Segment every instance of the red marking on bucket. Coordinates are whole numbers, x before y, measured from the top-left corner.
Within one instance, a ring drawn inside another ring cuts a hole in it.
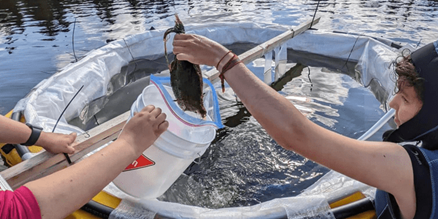
[[[126,167],[124,171],[134,170],[135,169],[144,168],[146,167],[155,165],[155,162],[151,160],[144,155],[142,154],[138,159],[134,160],[131,164]]]

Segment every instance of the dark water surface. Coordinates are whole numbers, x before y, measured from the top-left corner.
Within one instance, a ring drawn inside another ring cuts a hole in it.
[[[5,114],[40,81],[49,77],[61,68],[94,49],[101,47],[108,42],[155,28],[166,28],[172,26],[174,21],[173,15],[176,11],[185,23],[204,23],[222,21],[250,21],[296,26],[312,17],[318,1],[208,1],[190,0],[164,1],[106,0],[99,1],[11,0],[0,0],[0,107],[0,113]],[[328,170],[290,151],[286,151],[276,144],[235,98],[232,94],[220,94],[221,112],[226,128],[220,131],[217,138],[199,164],[191,167],[161,199],[187,204],[216,208],[220,207],[250,205],[275,198],[293,196],[314,182]],[[319,66],[304,69],[303,73],[284,86],[281,93],[292,101],[312,121],[329,129],[347,136],[357,138],[384,114],[374,96],[347,75]],[[329,0],[320,2],[317,16],[322,16],[321,22],[314,28],[356,33],[385,38],[402,43],[413,43],[421,45],[438,39],[438,1],[371,1],[363,0],[343,1]],[[257,74],[262,74],[263,68],[250,64],[250,68]],[[288,68],[296,64],[291,59]],[[372,140],[380,140],[377,134]]]
[[[218,92],[222,118],[226,128],[219,130],[218,136],[204,155],[197,163],[193,163],[159,200],[211,208],[232,207],[253,205],[276,198],[296,196],[326,173],[328,169],[278,145],[249,113],[241,103],[237,101],[231,90],[224,93]],[[379,108],[380,104],[368,90],[362,87],[347,74],[353,72],[346,72],[340,73],[325,67],[306,67],[292,76],[293,80],[285,84],[280,93],[293,102],[296,107],[312,121],[326,128],[353,138],[358,138],[385,113]],[[247,66],[260,78],[263,78],[263,68],[251,64]],[[371,140],[378,140],[384,131],[379,131]],[[301,64],[289,63],[287,69]]]

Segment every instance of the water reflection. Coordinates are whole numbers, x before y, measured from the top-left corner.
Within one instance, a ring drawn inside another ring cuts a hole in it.
[[[356,0],[350,1],[344,0],[310,1],[236,0],[215,1],[195,0],[150,1],[130,0],[74,0],[70,1],[60,0],[1,0],[0,7],[0,74],[5,75],[5,80],[0,85],[2,103],[0,107],[0,113],[4,114],[11,109],[19,99],[26,95],[29,90],[39,82],[71,62],[75,61],[72,50],[73,24],[76,20],[76,28],[74,37],[77,57],[81,57],[91,50],[105,45],[107,42],[153,29],[165,28],[173,25],[173,14],[178,13],[185,23],[244,22],[250,21],[295,26],[311,18],[319,2],[319,9],[316,15],[324,17],[315,28],[348,32],[364,33],[371,36],[382,37],[404,43],[420,43],[434,41],[438,33],[437,20],[438,1],[391,0],[375,1]],[[13,91],[7,88],[16,86],[21,88]],[[16,78],[26,78],[17,83]]]
[[[92,1],[95,6],[97,13],[96,14],[104,21],[109,23],[110,24],[114,24],[115,22],[116,21],[112,18],[116,16],[113,14],[114,8],[113,10],[114,1],[108,0],[100,1],[102,0],[96,0]]]
[[[131,14],[134,19],[141,17],[147,18],[162,19],[170,16],[174,13],[187,12],[197,7],[201,9],[197,14],[211,10],[210,6],[214,6],[220,11],[224,12],[235,11],[242,11],[246,8],[251,8],[255,10],[258,8],[269,9],[269,4],[275,3],[275,1],[240,1],[236,0],[232,1],[216,1],[213,3],[202,1],[186,0],[188,1],[147,1],[127,0],[123,1],[105,0],[72,1],[40,0],[2,0],[0,6],[0,31],[6,35],[10,35],[23,33],[26,27],[40,27],[41,29],[35,32],[47,36],[55,36],[59,32],[66,32],[70,31],[69,27],[72,21],[71,17],[85,17],[97,15],[101,21],[105,22],[109,25],[114,25],[119,15],[124,13]],[[137,24],[138,21],[131,21]],[[181,9],[179,12],[178,5]]]
[[[42,28],[36,32],[46,36],[54,36],[58,34],[58,32],[68,32],[70,23],[66,20],[67,14],[67,8],[64,4],[64,1],[46,0],[40,0],[36,1],[32,0],[23,1],[13,0],[2,0],[0,7],[1,12],[5,15],[0,23],[0,30],[10,35],[13,34],[18,34],[24,32],[25,22],[32,21],[28,26],[30,27],[35,26],[41,27]]]
[[[19,34],[24,32],[24,28],[35,26],[42,28],[36,32],[48,36],[54,36],[59,32],[68,32],[72,20],[67,17],[76,15],[85,16],[97,15],[102,21],[112,25],[116,23],[117,17],[121,13],[128,13],[132,15],[134,19],[143,16],[146,18],[151,17],[165,18],[176,12],[180,13],[184,11],[190,12],[193,9],[201,9],[196,11],[197,16],[202,13],[207,15],[215,11],[210,7],[213,6],[221,13],[228,12],[260,10],[268,10],[272,8],[288,8],[293,3],[280,3],[268,0],[262,1],[235,0],[233,1],[217,1],[211,2],[198,0],[174,1],[149,1],[127,0],[123,1],[105,0],[71,1],[41,0],[2,0],[0,6],[0,30],[6,35]],[[437,11],[437,1],[416,1],[412,0],[408,1],[370,1],[363,0],[355,1],[340,1],[332,0],[324,1],[310,0],[299,4],[310,6],[305,10],[313,11],[319,2],[319,13],[342,14],[346,13],[351,14],[352,11],[362,11],[361,16],[380,16],[388,20],[404,18],[405,21],[411,16],[416,16],[417,11],[429,12],[423,16],[437,17],[437,14],[432,12]],[[183,10],[178,12],[178,6]],[[341,12],[337,12],[340,8]]]

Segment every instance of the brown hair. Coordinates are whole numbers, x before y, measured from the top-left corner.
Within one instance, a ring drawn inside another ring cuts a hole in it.
[[[423,100],[423,89],[424,91],[423,84],[424,80],[420,77],[419,76],[412,62],[412,60],[410,56],[406,56],[408,57],[403,57],[403,58],[400,62],[396,63],[396,66],[395,71],[398,77],[396,85],[398,89],[397,93],[399,91],[405,86],[413,87],[417,94],[417,96],[422,102]]]

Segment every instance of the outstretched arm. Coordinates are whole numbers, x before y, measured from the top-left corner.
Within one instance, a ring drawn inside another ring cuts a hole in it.
[[[78,163],[43,178],[25,184],[32,192],[36,198],[40,207],[42,218],[64,218],[85,204],[108,184],[145,150],[167,129],[169,123],[165,120],[166,115],[161,113],[161,109],[150,106],[146,106],[143,110],[131,118],[116,141],[106,147],[98,152]]]
[[[41,134],[35,144],[42,147],[48,151],[52,153],[74,153],[73,143],[76,137],[76,133],[72,133],[68,135],[58,133],[54,133],[46,132],[42,131]],[[31,134],[31,129],[23,123],[15,121],[4,116],[0,116],[0,142],[5,143],[16,144],[20,144],[26,142],[29,138]]]
[[[270,135],[275,139],[277,143],[286,149],[292,150],[306,157],[327,167],[370,185],[386,191],[394,195],[404,215],[413,215],[415,211],[415,195],[413,183],[413,172],[409,156],[405,150],[397,144],[386,142],[372,142],[360,141],[343,136],[314,124],[300,113],[291,102],[260,80],[243,64],[238,64],[223,75],[228,83],[250,112]],[[202,36],[182,34],[174,36],[174,52],[179,60],[186,60],[196,64],[202,64],[216,66],[219,61],[228,51],[225,47]],[[220,71],[228,60],[232,59],[232,54],[228,54],[219,65],[218,70]]]

